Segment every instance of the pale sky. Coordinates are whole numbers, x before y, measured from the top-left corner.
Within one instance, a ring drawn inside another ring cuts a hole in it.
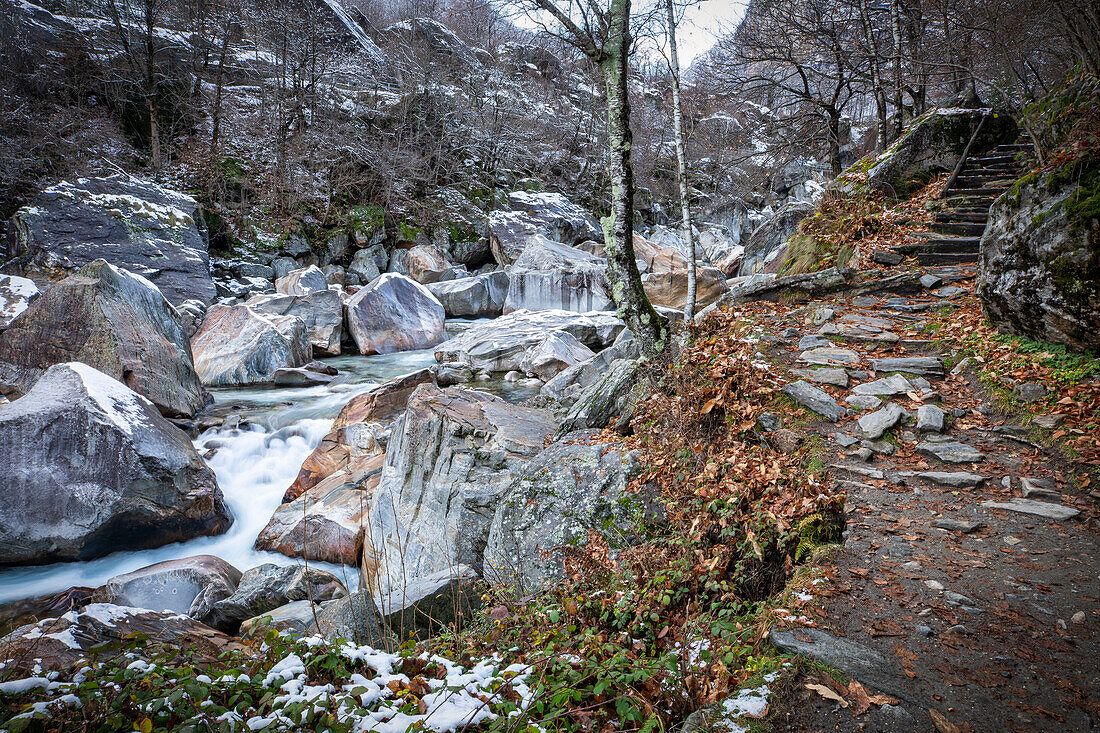
[[[678,39],[682,67],[687,68],[695,57],[709,50],[719,36],[733,31],[743,16],[748,0],[704,0],[700,3],[687,9],[684,20],[678,30]]]

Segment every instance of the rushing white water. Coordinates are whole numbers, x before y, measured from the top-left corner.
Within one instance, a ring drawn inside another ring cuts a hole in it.
[[[95,560],[13,568],[0,570],[0,603],[57,592],[75,586],[99,586],[112,577],[159,562],[202,554],[216,555],[243,571],[264,563],[301,564],[302,560],[253,549],[254,540],[273,514],[304,461],[328,431],[339,410],[355,395],[377,384],[435,363],[431,349],[371,357],[347,356],[325,360],[341,372],[332,384],[301,388],[214,389],[215,415],[239,414],[244,427],[234,430],[205,432],[194,442],[201,453],[217,448],[209,462],[235,520],[227,534],[200,538],[148,550],[119,552]],[[478,384],[517,401],[533,395],[538,390],[497,382]],[[340,577],[350,589],[356,586],[359,572],[355,568],[311,562],[310,566],[324,569]],[[470,325],[466,321],[447,321],[449,336]]]

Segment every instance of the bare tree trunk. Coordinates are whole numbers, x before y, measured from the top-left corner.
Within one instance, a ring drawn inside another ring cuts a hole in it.
[[[900,27],[898,0],[890,0],[891,29],[893,40],[894,101],[895,108],[894,112],[893,131],[894,139],[899,138],[904,128],[903,105],[902,62],[902,43]]]
[[[612,192],[612,212],[603,221],[608,277],[612,299],[619,313],[638,341],[643,358],[651,359],[663,351],[667,344],[668,329],[665,319],[658,314],[645,294],[637,266],[633,245],[634,184],[631,157],[632,138],[629,121],[628,78],[630,39],[629,26],[630,0],[611,0],[608,21],[608,41],[600,57],[600,66],[605,80],[608,106],[609,164]]]
[[[840,128],[841,116],[839,110],[827,110],[829,159],[833,178],[839,176],[843,169],[841,163],[840,140]]]
[[[882,82],[880,69],[878,47],[866,0],[859,0],[859,6],[861,18],[870,53],[873,94],[876,105],[876,117],[878,129],[878,151],[884,151],[887,147],[889,138],[886,115],[886,97]]]
[[[687,279],[687,295],[684,310],[685,320],[689,322],[694,318],[697,292],[696,244],[689,202],[689,190],[680,88],[680,69],[676,36],[676,24],[673,0],[666,0],[668,31],[670,49],[670,67],[672,79],[674,135],[678,167],[678,180],[681,203],[682,224],[688,246]]]
[[[230,25],[227,21],[219,56],[218,69],[216,77],[216,89],[212,115],[211,154],[212,156],[217,154],[220,129],[222,106],[224,70],[229,43],[230,31]]]

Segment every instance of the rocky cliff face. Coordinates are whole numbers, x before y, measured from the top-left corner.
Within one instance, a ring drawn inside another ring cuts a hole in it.
[[[1098,170],[1060,183],[1058,175],[1033,175],[1021,180],[1013,190],[999,198],[992,207],[990,221],[981,242],[981,269],[978,290],[986,316],[999,330],[1076,349],[1100,349],[1100,211],[1087,206],[1097,195]]]

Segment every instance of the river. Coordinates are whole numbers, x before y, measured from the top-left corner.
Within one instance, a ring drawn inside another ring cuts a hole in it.
[[[264,563],[284,565],[300,564],[302,560],[252,548],[255,540],[279,504],[285,490],[293,482],[303,462],[328,431],[338,412],[352,397],[380,383],[434,364],[433,349],[374,356],[342,356],[323,360],[341,372],[333,382],[322,387],[211,389],[216,404],[210,410],[217,415],[239,414],[243,428],[231,431],[207,430],[194,441],[204,455],[213,446],[218,451],[208,460],[235,520],[227,533],[214,537],[204,537],[147,550],[118,552],[89,561],[0,569],[0,603],[57,592],[75,586],[99,586],[112,577],[159,562],[202,554],[216,555],[243,571]],[[512,401],[521,401],[537,394],[538,388],[519,383],[492,381],[473,384]],[[310,566],[328,570],[353,589],[358,581],[358,570],[350,567],[310,561]],[[471,325],[470,321],[447,321],[448,339]]]

